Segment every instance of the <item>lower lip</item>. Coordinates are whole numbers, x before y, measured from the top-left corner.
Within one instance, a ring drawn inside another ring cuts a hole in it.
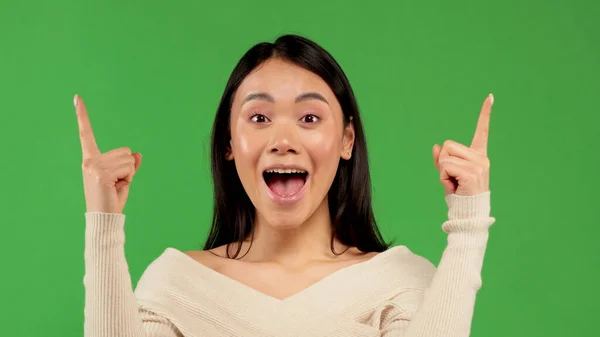
[[[290,205],[294,204],[302,199],[309,184],[310,180],[309,181],[310,176],[308,174],[306,177],[305,183],[301,189],[296,193],[292,195],[284,197],[277,194],[272,191],[269,187],[264,180],[264,178],[262,179],[264,187],[265,188],[270,199],[275,203],[279,205]]]

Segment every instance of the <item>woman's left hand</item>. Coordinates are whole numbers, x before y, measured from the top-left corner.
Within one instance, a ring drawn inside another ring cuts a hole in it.
[[[493,102],[493,96],[491,93],[484,102],[481,110],[476,128],[475,134],[470,147],[464,145],[450,140],[445,141],[443,146],[436,144],[433,148],[434,163],[440,174],[440,180],[444,188],[446,195],[453,194],[464,196],[474,196],[489,191],[489,176],[490,162],[487,156],[487,150],[490,119]]]

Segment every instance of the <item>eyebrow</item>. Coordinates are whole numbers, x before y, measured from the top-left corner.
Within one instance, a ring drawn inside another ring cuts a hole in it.
[[[322,95],[316,92],[308,92],[300,95],[295,99],[295,103],[298,103],[309,100],[319,100],[329,105],[329,103],[326,98]],[[257,93],[252,93],[246,96],[243,101],[242,105],[249,101],[254,100],[263,100],[272,103],[275,101],[272,95],[262,92]]]

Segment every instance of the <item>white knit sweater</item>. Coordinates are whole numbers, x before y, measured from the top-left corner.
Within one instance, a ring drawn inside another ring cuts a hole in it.
[[[404,246],[393,247],[369,260],[343,268],[293,296],[279,300],[261,293],[203,265],[176,249],[168,248],[145,271],[134,292],[124,252],[124,214],[86,213],[85,278],[85,337],[185,337],[258,336],[287,337],[297,336],[316,337],[469,337],[476,295],[481,285],[481,271],[488,238],[488,229],[496,221],[490,214],[490,192],[472,197],[448,196],[449,218],[441,226],[448,235],[448,243],[437,268],[424,258],[414,254]]]

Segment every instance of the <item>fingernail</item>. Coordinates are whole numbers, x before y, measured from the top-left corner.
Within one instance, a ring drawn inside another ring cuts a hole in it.
[[[494,103],[494,96],[491,92],[489,95],[490,99],[490,104],[493,105]]]
[[[77,107],[78,103],[78,96],[79,95],[75,94],[73,101],[74,106]]]

